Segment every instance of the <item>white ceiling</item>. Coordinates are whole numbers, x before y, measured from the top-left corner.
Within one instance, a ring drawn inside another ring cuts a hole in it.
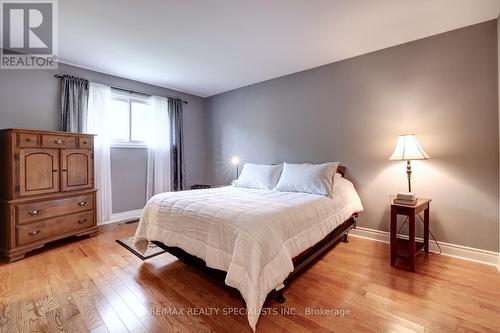
[[[500,10],[500,0],[176,0],[60,0],[59,5],[59,58],[64,62],[115,75],[187,92],[205,97],[240,87],[432,35],[496,18]]]

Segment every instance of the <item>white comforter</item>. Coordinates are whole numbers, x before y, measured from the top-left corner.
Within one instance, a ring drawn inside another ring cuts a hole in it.
[[[268,293],[272,290],[281,288],[285,279],[294,270],[292,258],[318,242],[354,213],[364,210],[360,200],[351,182],[336,176],[332,198],[310,194],[251,189],[232,186],[212,189],[164,193],[154,196],[147,204],[143,212],[135,237],[135,245],[141,251],[145,251],[149,241],[159,241],[169,246],[178,247],[191,254],[204,260],[209,267],[218,269],[228,272],[224,283],[239,290],[246,302],[249,324],[255,330],[261,309]]]

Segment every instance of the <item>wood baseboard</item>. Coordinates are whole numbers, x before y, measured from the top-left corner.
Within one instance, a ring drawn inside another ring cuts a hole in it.
[[[496,266],[500,272],[500,253],[474,248],[464,246],[455,244],[445,243],[438,240],[440,246],[442,251],[441,254],[466,260],[477,262],[484,264]],[[350,232],[352,236],[364,238],[386,243],[390,243],[390,236],[389,232],[366,228],[357,226],[358,227]],[[430,245],[430,252],[439,253],[439,249],[431,238]],[[421,237],[416,240],[422,241]],[[400,237],[405,238],[405,236],[401,236]]]

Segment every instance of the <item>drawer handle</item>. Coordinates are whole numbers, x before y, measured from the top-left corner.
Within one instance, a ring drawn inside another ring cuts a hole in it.
[[[82,141],[83,144],[87,144],[87,141]]]
[[[30,138],[26,138],[26,142],[31,142],[31,139]]]
[[[60,145],[64,144],[64,140],[60,139],[56,140],[54,142],[59,145]]]
[[[41,211],[39,210],[32,210],[34,211],[30,211],[29,210],[28,215],[33,217],[39,215]]]
[[[79,225],[86,223],[87,221],[87,219],[86,218],[78,220],[78,224],[81,224]]]
[[[35,236],[36,236],[41,233],[41,230],[37,230],[35,231],[29,232],[29,235],[34,237]]]
[[[87,205],[87,202],[85,201],[81,201],[83,202],[79,202],[78,205],[83,208],[84,207],[88,206]]]

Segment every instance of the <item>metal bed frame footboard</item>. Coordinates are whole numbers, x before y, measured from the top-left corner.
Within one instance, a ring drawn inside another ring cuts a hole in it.
[[[308,265],[317,259],[342,238],[344,243],[348,243],[348,239],[347,237],[350,230],[356,228],[356,223],[357,213],[355,213],[347,220],[337,227],[322,240],[310,248],[306,250],[294,258],[293,259],[294,270],[289,275],[284,282],[285,287],[278,291],[273,291],[268,295],[273,295],[277,302],[284,303],[285,299],[283,292],[291,281],[296,277],[298,273],[305,269]],[[153,243],[176,257],[184,263],[195,267],[201,271],[206,273],[214,277],[218,280],[224,281],[227,272],[220,270],[211,268],[206,265],[205,261],[188,253],[185,251],[177,247],[170,247],[158,241],[153,241]]]

